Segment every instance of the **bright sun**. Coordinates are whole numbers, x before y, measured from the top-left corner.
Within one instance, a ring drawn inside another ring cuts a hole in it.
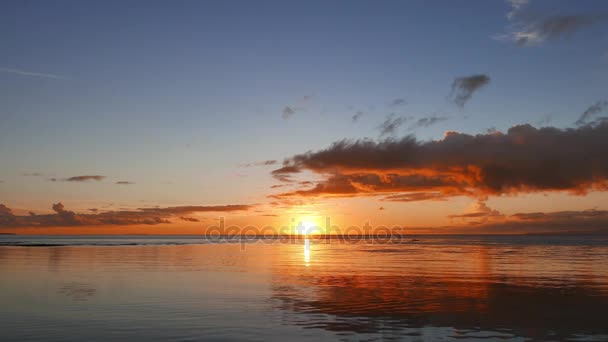
[[[297,234],[305,235],[309,235],[318,234],[322,233],[322,228],[315,218],[307,217],[306,218],[302,218],[298,221],[302,224],[298,224],[295,228]]]

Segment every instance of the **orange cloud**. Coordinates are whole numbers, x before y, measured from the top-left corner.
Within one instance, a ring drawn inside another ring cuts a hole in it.
[[[340,141],[323,150],[296,155],[286,160],[281,168],[271,171],[274,177],[282,180],[306,170],[321,175],[324,179],[311,188],[278,194],[273,197],[314,196],[355,196],[388,195],[387,200],[395,199],[402,194],[406,200],[439,199],[445,197],[463,195],[484,198],[490,195],[511,194],[546,191],[566,191],[576,194],[584,194],[590,190],[608,190],[608,156],[605,152],[608,147],[608,121],[576,128],[562,129],[547,127],[538,129],[530,125],[513,126],[506,134],[498,132],[474,135],[452,132],[448,132],[442,140],[421,142],[410,136],[398,140],[390,139],[378,142],[370,140]],[[407,196],[403,195],[422,192],[435,194],[431,196]]]

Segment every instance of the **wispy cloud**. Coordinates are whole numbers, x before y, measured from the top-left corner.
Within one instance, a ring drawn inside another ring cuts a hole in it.
[[[23,173],[22,176],[35,177],[39,177],[44,175],[41,173],[35,172],[33,173]]]
[[[603,111],[608,108],[608,101],[605,100],[601,100],[590,106],[584,111],[576,122],[576,125],[583,125],[588,124],[593,116]]]
[[[251,163],[240,164],[241,167],[263,166],[269,166],[277,164],[277,160],[266,160],[264,161],[253,162]]]
[[[455,78],[452,84],[452,89],[450,95],[451,100],[457,105],[462,108],[464,107],[465,103],[469,101],[474,93],[483,87],[490,83],[490,76],[483,74],[482,74],[468,76]]]
[[[81,182],[93,180],[98,181],[104,180],[105,176],[97,175],[83,175],[81,176],[76,176],[70,177],[65,179],[65,181],[74,182]]]
[[[506,32],[493,36],[494,39],[513,42],[519,46],[532,46],[541,44],[546,41],[559,38],[565,35],[604,21],[608,20],[608,13],[602,13],[575,14],[565,15],[540,16],[530,15],[522,15],[525,7],[529,2],[528,0],[508,0],[512,10],[506,14],[506,18],[511,22]]]
[[[69,77],[54,74],[37,72],[29,71],[18,69],[2,67],[0,67],[0,72],[5,73],[9,73],[24,76],[37,77],[41,78],[58,79],[69,79]]]
[[[511,7],[511,11],[507,13],[506,17],[510,20],[511,20],[520,12],[522,8],[528,4],[530,2],[527,0],[508,0],[507,2],[509,3]]]
[[[514,29],[503,35],[496,36],[499,39],[513,41],[519,46],[526,46],[539,45],[547,40],[559,38],[564,35],[606,20],[608,16],[604,15],[563,15],[548,17],[528,23],[519,23],[514,26]]]
[[[401,106],[406,104],[408,102],[405,99],[401,98],[395,98],[397,99],[393,99],[389,104],[390,107],[396,107]]]
[[[283,119],[287,119],[294,115],[296,112],[297,111],[293,108],[289,106],[285,106],[282,112],[282,117]]]
[[[306,95],[297,100],[297,101],[295,105],[288,105],[283,108],[281,115],[284,120],[288,119],[297,113],[297,112],[306,110],[306,109],[312,100],[313,99],[313,95]]]
[[[352,117],[351,119],[353,123],[358,121],[364,114],[364,112],[362,111],[357,111]]]
[[[416,121],[411,125],[409,129],[412,130],[417,128],[421,128],[428,127],[440,122],[448,120],[448,118],[446,117],[431,116],[429,117],[421,118]]]
[[[114,184],[121,185],[131,185],[136,183],[129,181],[128,181],[118,181]]]
[[[80,176],[76,176],[65,178],[49,178],[48,180],[52,181],[53,182],[61,181],[72,182],[84,182],[93,180],[96,181],[101,181],[105,178],[107,178],[105,176],[97,175],[82,175]]]
[[[390,113],[386,118],[378,127],[380,131],[380,136],[392,135],[396,133],[397,131],[409,118],[402,116],[398,116],[394,113]]]

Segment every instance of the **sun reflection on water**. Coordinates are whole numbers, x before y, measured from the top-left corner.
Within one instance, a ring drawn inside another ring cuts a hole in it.
[[[305,240],[304,247],[304,256],[305,266],[310,266],[310,239],[306,238]]]

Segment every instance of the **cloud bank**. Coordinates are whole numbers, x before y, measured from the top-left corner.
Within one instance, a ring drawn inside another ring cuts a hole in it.
[[[246,211],[252,209],[254,205],[228,205],[206,206],[186,206],[159,208],[141,208],[134,210],[128,210],[101,212],[94,210],[92,214],[84,214],[66,210],[63,203],[59,202],[52,205],[54,214],[48,214],[38,215],[31,213],[27,216],[18,216],[13,214],[12,210],[3,204],[0,204],[0,227],[32,227],[77,226],[120,225],[153,225],[171,223],[169,219],[173,217],[179,217],[182,221],[198,222],[196,218],[186,217],[185,215],[202,212],[225,212]]]
[[[537,128],[527,124],[512,127],[505,134],[497,131],[475,135],[453,132],[447,132],[443,140],[422,142],[409,135],[399,140],[389,139],[377,142],[369,139],[337,141],[324,150],[295,155],[285,160],[283,167],[273,171],[274,177],[289,177],[306,170],[319,175],[324,179],[311,188],[273,195],[280,198],[303,196],[373,196],[384,195],[386,200],[435,200],[451,196],[468,196],[482,198],[493,195],[556,191],[565,191],[576,194],[582,194],[594,190],[608,190],[608,122],[601,122],[597,124],[565,129],[551,127]],[[415,195],[411,193],[423,193],[426,195]]]

